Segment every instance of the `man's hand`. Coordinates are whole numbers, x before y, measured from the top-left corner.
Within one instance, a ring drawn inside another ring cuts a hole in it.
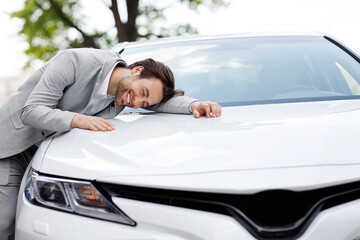
[[[77,128],[90,130],[95,131],[111,131],[115,129],[113,125],[108,121],[104,119],[99,117],[89,116],[81,114],[76,114],[73,119],[71,123],[71,128]]]
[[[221,106],[217,103],[208,101],[206,102],[193,102],[190,107],[191,110],[195,118],[199,118],[204,115],[208,118],[211,117],[217,117],[221,116]]]

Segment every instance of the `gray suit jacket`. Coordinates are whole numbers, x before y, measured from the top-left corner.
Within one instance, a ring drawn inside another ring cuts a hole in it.
[[[83,113],[93,94],[105,79],[113,66],[118,62],[125,64],[117,52],[108,50],[85,49],[63,50],[37,71],[19,88],[17,93],[7,100],[0,108],[0,158],[3,158],[14,155],[41,141],[54,132],[60,132],[69,131],[72,119],[76,113]],[[195,99],[177,96],[170,99],[166,104],[159,104],[153,107],[153,110],[164,112],[177,113],[189,113],[188,107]],[[121,112],[124,108],[113,103],[95,115],[105,118],[113,118]]]

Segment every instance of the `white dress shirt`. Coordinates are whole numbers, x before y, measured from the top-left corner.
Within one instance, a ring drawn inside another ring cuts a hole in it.
[[[111,75],[114,69],[119,63],[116,63],[106,77],[99,88],[94,95],[90,100],[84,112],[84,114],[89,115],[94,115],[99,112],[106,108],[111,102],[115,100],[115,96],[111,94],[107,94],[108,87]]]

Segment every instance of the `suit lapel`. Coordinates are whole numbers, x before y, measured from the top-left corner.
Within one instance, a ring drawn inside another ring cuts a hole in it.
[[[104,118],[113,118],[117,116],[125,107],[123,106],[117,106],[115,102],[116,101],[114,101],[110,103],[106,108],[99,112],[94,116],[96,116]]]
[[[115,60],[112,58],[105,62],[104,63],[97,77],[96,82],[93,89],[92,90],[91,96],[85,107],[80,113],[82,114],[86,112],[88,110],[90,101],[101,86],[104,81],[109,73],[115,65],[122,64],[126,67],[126,63],[121,59],[115,59]],[[114,109],[111,108],[110,103],[103,111],[99,111],[102,112],[107,109],[110,111],[115,111],[115,107]]]

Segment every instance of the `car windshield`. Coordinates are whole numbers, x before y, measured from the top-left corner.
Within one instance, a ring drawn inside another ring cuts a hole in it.
[[[279,102],[292,102],[358,98],[360,94],[360,63],[339,47],[323,37],[313,37],[252,37],[189,41],[125,48],[121,56],[129,64],[135,61],[150,57],[166,64],[173,70],[176,81],[176,88],[184,90],[186,95],[203,100],[210,100],[218,102],[225,106],[274,103]]]

